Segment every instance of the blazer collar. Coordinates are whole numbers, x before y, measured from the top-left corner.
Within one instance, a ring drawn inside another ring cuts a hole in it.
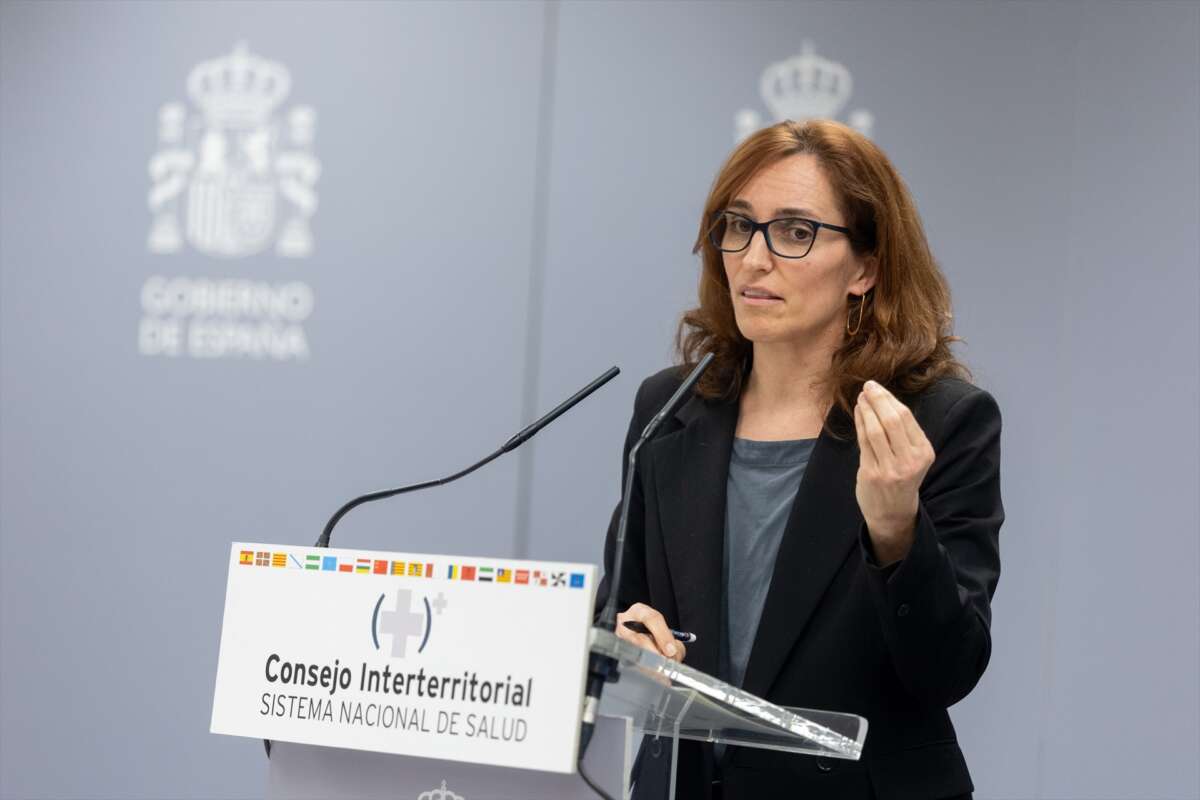
[[[737,402],[716,403],[692,396],[675,414],[684,427],[653,441],[653,475],[661,501],[659,506],[669,571],[682,629],[697,633],[698,641],[689,647],[688,663],[700,670],[717,675],[724,599],[723,576],[726,494],[730,456],[738,415]],[[824,428],[816,442],[786,525],[742,686],[754,695],[765,696],[833,578],[857,540],[857,530],[863,520],[854,493],[858,459],[857,442],[836,440]],[[844,431],[849,427],[846,415],[835,405],[825,423]]]
[[[835,439],[824,428],[815,445],[799,487],[785,528],[743,683],[745,689],[753,694],[765,697],[835,576],[858,542],[858,531],[863,519],[854,493],[859,459],[857,441]],[[826,420],[844,431],[850,423],[836,405]]]
[[[723,598],[722,577],[726,488],[732,443],[738,415],[738,404],[709,402],[694,395],[674,414],[684,427],[652,441],[653,478],[659,498],[658,508],[664,533],[664,545],[681,628],[697,634],[697,641],[688,646],[688,664],[715,676],[718,670]]]

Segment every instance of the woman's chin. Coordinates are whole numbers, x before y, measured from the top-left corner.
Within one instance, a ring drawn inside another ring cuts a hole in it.
[[[796,338],[796,332],[779,325],[769,324],[764,320],[748,320],[739,322],[739,330],[744,338],[756,344],[767,344]]]
[[[838,340],[845,321],[837,318],[830,318],[824,326],[800,324],[794,319],[772,319],[750,315],[744,315],[737,318],[737,326],[743,338],[757,345],[773,344],[812,344],[816,342],[833,342]]]

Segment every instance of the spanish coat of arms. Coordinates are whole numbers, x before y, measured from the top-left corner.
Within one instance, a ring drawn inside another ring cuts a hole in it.
[[[185,238],[198,252],[220,257],[242,257],[259,253],[272,245],[280,256],[306,257],[314,250],[310,221],[317,207],[316,185],[321,166],[312,152],[317,113],[309,106],[295,106],[284,114],[276,113],[290,91],[290,74],[284,66],[249,53],[245,44],[238,44],[231,54],[195,65],[187,77],[187,92],[196,110],[177,102],[166,103],[159,111],[158,149],[148,164],[152,185],[147,199],[153,217],[146,245],[152,253],[166,254],[181,250]]]
[[[811,42],[804,41],[800,54],[767,66],[762,74],[759,87],[761,97],[777,123],[786,120],[802,121],[817,118],[836,119],[846,106],[853,91],[853,81],[849,70],[842,64],[817,55]],[[753,109],[742,109],[734,114],[734,143],[740,142],[765,125],[761,114]],[[871,136],[874,119],[872,113],[864,109],[856,109],[848,114],[846,124],[867,136]]]

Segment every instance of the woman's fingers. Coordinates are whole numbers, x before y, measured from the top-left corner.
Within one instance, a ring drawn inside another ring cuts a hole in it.
[[[617,630],[618,637],[632,643],[639,647],[661,655],[652,638],[646,635],[634,632],[620,625]]]
[[[892,400],[900,406],[900,414],[909,440],[910,446],[919,450],[924,448],[929,445],[928,439],[925,433],[916,420],[915,416],[907,406],[900,404],[898,400]]]
[[[900,461],[905,462],[921,457],[930,448],[927,437],[909,408],[902,403],[890,392],[876,382],[873,386],[865,386],[859,400],[866,410],[873,411],[877,424],[888,442],[889,454]],[[885,454],[876,453],[877,457]]]
[[[855,427],[860,453],[861,463],[865,466],[873,468],[877,462],[874,454],[874,450],[867,436],[863,408],[865,400],[860,397],[854,408],[855,420]]]
[[[890,392],[881,387],[874,391],[874,399],[879,406],[888,410],[886,429],[895,452],[899,453],[899,449],[904,446],[916,448],[921,446],[925,440],[925,436],[910,409],[902,403]]]
[[[619,614],[617,620],[617,632],[619,637],[671,659],[680,660],[684,658],[686,651],[682,643],[676,641],[662,614],[656,610],[642,603],[636,603],[624,612]],[[623,624],[627,621],[638,621],[650,631],[648,635],[632,631]]]
[[[875,465],[883,469],[892,461],[892,448],[877,412],[866,391],[860,396],[858,404],[860,411],[863,433],[869,445]]]

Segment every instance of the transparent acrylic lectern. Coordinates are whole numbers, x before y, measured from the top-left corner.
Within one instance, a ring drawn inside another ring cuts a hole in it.
[[[858,715],[828,711],[779,707],[699,671],[657,655],[617,638],[611,631],[593,627],[590,638],[591,651],[616,659],[620,677],[605,687],[599,710],[600,716],[630,719],[633,732],[651,740],[664,738],[672,749],[670,798],[675,796],[675,775],[679,739],[687,739],[769,749],[857,761],[861,754],[869,723]]]
[[[678,740],[682,738],[845,759],[859,759],[867,730],[867,720],[852,714],[778,707],[696,670],[619,640],[609,631],[593,627],[590,637],[591,651],[616,659],[618,679],[605,685],[596,726],[584,763],[587,773],[615,799],[630,795],[634,759],[643,740],[653,747],[671,748],[670,796],[674,798]],[[497,766],[278,742],[272,745],[266,796],[272,800],[314,800],[332,797],[376,798],[392,800],[497,800],[593,800],[596,796],[577,774],[561,774]],[[563,731],[562,736],[574,736],[577,731]]]

